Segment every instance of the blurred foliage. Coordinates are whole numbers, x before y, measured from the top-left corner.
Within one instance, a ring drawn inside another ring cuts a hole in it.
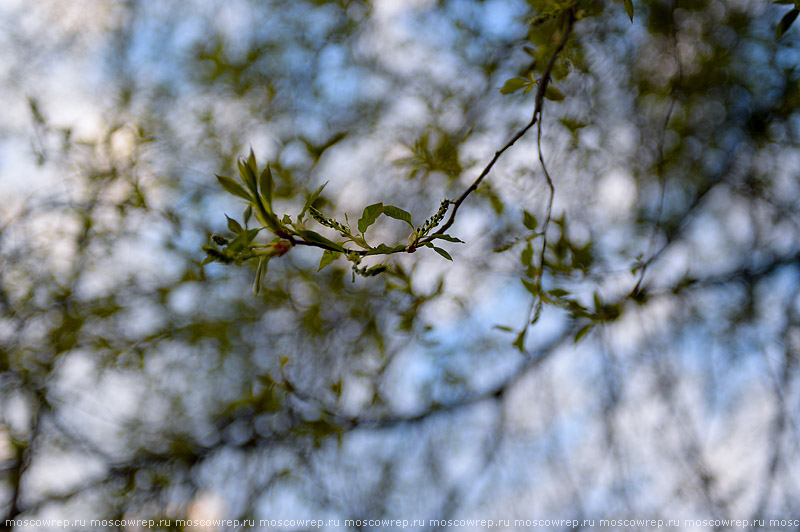
[[[796,174],[800,136],[797,5],[714,0],[593,2],[588,0],[318,1],[197,0],[185,3],[48,1],[0,6],[0,51],[7,116],[0,128],[0,440],[0,520],[57,516],[67,519],[340,519],[376,518],[598,518],[783,517],[798,514],[798,350],[800,346],[800,182]]]

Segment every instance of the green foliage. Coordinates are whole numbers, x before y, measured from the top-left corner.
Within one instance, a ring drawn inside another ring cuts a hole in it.
[[[261,285],[263,259],[282,255],[298,244],[324,249],[318,268],[319,272],[343,255],[351,263],[353,280],[356,275],[371,277],[386,271],[390,266],[386,263],[368,267],[360,267],[362,257],[414,252],[420,247],[429,248],[446,260],[454,261],[449,252],[433,243],[437,239],[453,242],[462,242],[445,232],[453,223],[459,206],[475,190],[503,152],[510,147],[538,121],[540,138],[543,100],[562,101],[565,95],[551,83],[552,76],[562,78],[567,74],[557,62],[566,44],[576,17],[575,8],[579,2],[572,1],[539,15],[531,26],[555,23],[550,29],[558,42],[557,46],[523,46],[523,50],[537,61],[544,60],[546,65],[537,79],[531,66],[523,76],[508,79],[500,90],[503,95],[523,90],[526,94],[536,89],[536,105],[531,123],[519,131],[506,146],[499,150],[472,185],[455,202],[445,199],[435,214],[418,227],[414,226],[411,214],[401,208],[379,202],[365,206],[354,231],[345,215],[346,224],[326,215],[314,207],[325,185],[309,195],[302,210],[293,220],[288,214],[279,219],[272,210],[274,183],[269,165],[262,171],[257,183],[258,166],[252,149],[248,158],[239,160],[239,173],[245,188],[227,178],[218,178],[227,191],[248,201],[265,230],[278,238],[267,244],[257,244],[247,237],[237,238],[235,249],[229,245],[220,250],[207,246],[208,261],[239,265],[250,258],[259,257],[256,287]],[[571,299],[567,305],[551,299],[542,289],[542,281],[545,270],[566,273],[576,268],[586,273],[591,264],[590,243],[582,248],[575,247],[566,239],[561,218],[561,238],[548,246],[547,234],[550,223],[553,194],[551,180],[540,153],[541,163],[551,189],[544,228],[537,234],[538,219],[529,212],[523,209],[523,225],[532,233],[527,237],[521,260],[526,272],[522,282],[533,298],[535,311],[529,322],[536,323],[545,302],[573,310],[575,317],[587,315],[586,309]],[[427,129],[409,148],[413,155],[396,162],[412,167],[411,178],[420,171],[428,172],[441,171],[454,178],[461,174],[462,168],[459,162],[458,145],[469,133],[459,138],[439,129],[433,138]],[[406,222],[413,229],[405,245],[385,243],[369,245],[366,232],[382,215]],[[337,242],[306,228],[303,218],[307,211],[318,224],[336,232],[341,241]],[[531,240],[542,238],[541,249],[537,264]],[[228,228],[235,233],[242,232],[239,223],[229,219]],[[513,345],[522,350],[526,325]],[[631,1],[624,1],[625,7],[632,21],[633,9]],[[583,16],[591,16],[592,10],[582,10]],[[450,205],[454,205],[449,218],[445,221]],[[544,257],[549,252],[555,260]],[[502,206],[495,211],[502,213]]]
[[[428,247],[447,260],[454,260],[447,251],[432,244],[436,238],[454,242],[462,242],[458,238],[445,234],[428,235],[442,222],[450,204],[448,199],[441,203],[439,210],[420,227],[414,228],[411,214],[399,207],[377,203],[366,206],[357,224],[358,233],[354,233],[351,227],[325,215],[313,206],[326,186],[321,186],[308,196],[302,210],[293,220],[289,215],[285,215],[279,220],[273,210],[274,182],[269,165],[264,168],[257,181],[258,167],[254,153],[252,149],[248,158],[238,160],[240,178],[249,191],[231,178],[216,176],[226,191],[248,202],[245,217],[245,226],[253,211],[263,227],[246,231],[236,220],[226,216],[228,229],[237,236],[231,242],[217,234],[212,236],[212,243],[203,247],[207,255],[203,265],[212,262],[241,265],[251,259],[258,259],[253,292],[259,293],[269,259],[282,256],[299,244],[324,249],[318,268],[319,272],[342,255],[352,263],[353,276],[373,277],[385,272],[389,267],[386,263],[370,267],[358,267],[364,256],[384,255],[414,251],[419,246]],[[406,223],[414,229],[408,238],[408,245],[391,245],[384,243],[372,246],[367,243],[366,232],[382,214]],[[320,225],[335,230],[344,241],[337,242],[306,228],[303,219],[307,212]],[[258,243],[253,240],[262,229],[272,233],[276,238],[266,243]],[[349,243],[355,244],[358,248],[344,247]]]
[[[320,271],[330,264],[336,260],[341,256],[340,252],[329,250],[326,249],[323,253],[320,262],[319,266],[318,271]]]
[[[799,8],[795,8],[786,13],[781,20],[777,28],[777,38],[781,37],[785,34],[795,21],[800,13]]]
[[[232,194],[237,196],[248,201],[252,201],[252,198],[246,190],[232,179],[224,176],[217,175],[216,177],[225,190]]]
[[[500,90],[501,94],[509,94],[517,91],[523,88],[532,86],[531,80],[524,78],[509,78]]]
[[[538,222],[535,216],[523,209],[523,223],[525,227],[531,231],[535,231],[538,226]]]
[[[404,210],[394,206],[390,205],[384,205],[382,213],[389,217],[406,222],[413,228],[414,226],[412,221],[412,217],[410,213]]]
[[[632,22],[633,22],[634,16],[634,12],[633,1],[631,0],[622,0],[623,4],[624,4],[625,10],[629,17],[631,21]]]
[[[425,131],[413,144],[407,146],[412,155],[396,160],[397,164],[410,167],[411,171],[409,177],[413,179],[418,175],[426,175],[432,172],[442,172],[452,179],[457,177],[462,173],[463,168],[459,160],[458,145],[466,139],[466,135],[461,137],[439,130],[432,136],[430,131]]]
[[[554,512],[600,515],[608,499],[646,515],[636,496],[660,503],[659,493],[677,494],[671,504],[721,516],[754,500],[753,515],[791,514],[797,489],[736,481],[771,476],[716,466],[712,448],[699,453],[692,427],[716,419],[725,449],[740,437],[724,420],[738,418],[755,389],[767,415],[765,438],[788,444],[798,417],[782,405],[798,375],[791,354],[797,335],[797,192],[791,170],[800,102],[792,52],[797,3],[767,7],[745,2],[534,0],[514,4],[514,17],[501,32],[481,14],[495,2],[399,2],[402,16],[376,19],[382,8],[361,1],[309,2],[233,2],[225,16],[247,24],[217,24],[182,4],[118,3],[108,21],[95,9],[98,25],[69,24],[91,30],[96,63],[112,66],[87,111],[93,128],[54,125],[47,117],[58,101],[29,96],[30,129],[16,146],[30,146],[31,186],[0,181],[9,200],[0,218],[0,454],[4,517],[34,517],[66,508],[75,515],[186,516],[218,496],[234,503],[228,511],[250,516],[288,495],[324,515],[378,515],[415,504],[406,487],[419,488],[434,514],[456,514],[464,501],[480,499],[505,476],[538,479],[523,491],[537,495],[538,484],[568,495]],[[10,102],[27,100],[19,86],[51,94],[53,82],[35,54],[40,42],[59,51],[58,64],[83,45],[52,15],[40,27],[22,23],[7,58],[15,75],[6,84]],[[696,424],[673,424],[668,414],[653,420],[655,439],[666,443],[654,464],[625,458],[650,445],[644,425],[633,442],[615,428],[617,416],[675,412],[674,398]],[[86,464],[77,481],[33,477],[62,452],[73,468]],[[755,464],[794,464],[793,445],[780,445],[756,455]],[[476,476],[448,473],[447,459],[468,450]],[[198,186],[196,175],[234,167],[238,176],[217,176],[219,187]],[[203,29],[181,54],[152,42],[187,43],[183,27]],[[57,188],[34,183],[37,166],[65,180]],[[567,469],[593,481],[588,488],[560,485]],[[563,427],[588,427],[562,454]],[[667,482],[648,492],[649,468],[667,472]],[[49,4],[33,2],[18,12],[33,21]],[[342,209],[343,195],[354,191],[365,203]],[[597,464],[622,472],[606,484]],[[409,34],[372,35],[386,24]],[[511,514],[520,501],[497,492]],[[371,47],[390,35],[399,45]],[[225,190],[225,216],[214,200]],[[352,485],[345,501],[335,489]]]
[[[358,222],[358,228],[362,235],[366,232],[367,228],[371,226],[383,212],[383,203],[377,203],[365,207],[362,215]]]
[[[500,90],[501,94],[510,94],[523,89],[525,94],[529,93],[536,87],[540,80],[541,79],[534,79],[533,72],[529,72],[528,77],[526,78],[517,77],[508,79]],[[543,97],[553,101],[561,101],[566,99],[562,92],[555,87],[548,84]]]
[[[551,85],[548,85],[545,91],[545,98],[554,101],[561,101],[565,99],[565,96],[555,87]]]

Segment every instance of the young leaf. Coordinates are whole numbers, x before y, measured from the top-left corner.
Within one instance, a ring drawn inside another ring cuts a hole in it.
[[[509,94],[517,91],[521,89],[527,85],[529,81],[523,78],[517,77],[508,79],[500,90],[501,94]]]
[[[596,312],[600,312],[604,307],[604,305],[601,297],[599,293],[600,292],[595,291],[593,295],[593,300]]]
[[[630,18],[631,22],[633,22],[634,13],[634,9],[632,0],[623,0],[623,2],[626,12]]]
[[[387,245],[382,243],[372,249],[368,250],[365,254],[365,256],[370,256],[375,255],[396,253],[405,251],[406,246],[400,245],[393,247]]]
[[[512,344],[515,347],[521,352],[524,352],[524,348],[525,336],[527,329],[523,329],[518,335],[516,339]]]
[[[453,261],[453,260],[449,253],[443,249],[435,246],[433,248],[437,253],[443,257],[448,260]]]
[[[247,161],[247,165],[251,171],[253,176],[258,175],[256,158],[253,150],[251,146],[249,155]]]
[[[358,222],[358,229],[362,234],[366,231],[368,227],[372,225],[384,210],[383,203],[376,203],[365,207],[361,217]]]
[[[565,99],[565,97],[561,91],[552,85],[547,85],[545,92],[545,98],[554,101],[560,101]]]
[[[260,191],[266,207],[268,211],[272,212],[272,201],[274,186],[274,184],[269,163],[267,165],[260,175],[259,182]]]
[[[315,190],[306,200],[305,204],[301,212],[300,216],[301,220],[303,216],[318,198],[321,193],[327,184],[326,182]]]
[[[319,266],[318,271],[320,271],[340,257],[341,253],[334,251],[326,249],[323,253],[320,262]]]
[[[253,287],[253,291],[254,295],[258,295],[260,291],[264,274],[266,273],[267,267],[270,257],[264,255],[259,261],[256,271],[256,274]]]
[[[245,223],[245,225],[247,225],[252,215],[252,205],[248,205],[243,214],[243,219]]]
[[[449,242],[460,243],[464,243],[464,241],[450,235],[445,234],[441,233],[436,233],[436,234],[429,236],[430,240],[438,239],[442,239],[447,241]]]
[[[532,246],[530,242],[528,242],[526,248],[522,251],[521,256],[521,261],[524,266],[530,266],[532,261],[533,255],[533,250]]]
[[[241,178],[254,197],[258,196],[256,179],[256,175],[251,168],[247,160],[241,159],[238,162],[238,166]]]
[[[225,216],[227,220],[227,226],[229,230],[235,234],[240,234],[243,230],[243,229],[239,223],[235,220],[225,215]]]
[[[249,201],[252,201],[252,197],[244,188],[231,178],[215,174],[218,180],[225,190],[230,193],[237,196]]]
[[[521,281],[525,287],[528,292],[535,296],[538,296],[540,291],[537,285],[533,282],[524,278],[520,278]]]
[[[345,248],[340,244],[336,243],[313,231],[306,230],[304,231],[299,231],[300,236],[301,236],[309,242],[313,243],[325,249],[342,252],[346,252]]]
[[[227,249],[234,253],[238,253],[242,251],[249,244],[248,235],[249,231],[245,232],[241,232],[228,244]]]
[[[260,198],[258,198],[256,204],[257,208],[256,215],[259,221],[271,232],[275,234],[279,234],[283,231],[280,225],[280,223],[276,215],[270,212],[267,212]]]
[[[510,327],[502,325],[497,324],[492,327],[495,329],[497,329],[506,332],[513,332],[513,329]]]
[[[578,343],[584,336],[590,332],[595,325],[594,323],[590,323],[586,325],[579,329],[574,338],[574,343]]]
[[[414,227],[411,214],[404,210],[394,206],[388,205],[383,206],[383,213],[387,216],[395,219],[404,221],[409,224],[413,228]]]
[[[538,225],[538,222],[535,216],[524,210],[523,211],[523,223],[526,228],[532,231],[535,231]]]
[[[258,233],[259,233],[260,229],[250,229],[252,230],[248,230],[244,231],[245,239],[245,244],[249,244],[254,240]]]
[[[380,264],[366,269],[363,273],[364,276],[369,277],[378,275],[384,272],[388,269],[388,265],[384,264]]]
[[[780,22],[777,29],[777,37],[778,39],[785,34],[797,18],[800,13],[797,8],[795,8],[786,13]]]

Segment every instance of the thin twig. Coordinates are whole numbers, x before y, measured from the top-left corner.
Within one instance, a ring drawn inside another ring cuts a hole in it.
[[[537,134],[537,147],[540,164],[546,179],[549,190],[549,196],[547,206],[546,217],[541,231],[542,237],[542,243],[538,270],[536,276],[535,285],[541,292],[545,261],[545,254],[547,247],[547,231],[551,222],[552,212],[552,208],[554,200],[555,188],[551,177],[548,171],[543,157],[541,145],[541,120],[540,118]],[[534,315],[530,319],[530,323],[537,321],[541,313],[543,304],[541,295],[536,298]]]
[[[518,130],[510,140],[499,150],[495,154],[473,183],[453,203],[453,207],[446,222],[435,231],[438,233],[444,233],[453,225],[458,210],[461,205],[471,193],[475,191],[483,180],[489,173],[502,154],[511,147],[521,138],[540,120],[545,94],[557,57],[564,48],[574,23],[574,14],[571,8],[567,13],[566,25],[556,49],[552,55],[542,76],[536,93],[535,106],[532,118],[522,129]],[[430,239],[422,239],[427,242]]]
[[[673,83],[670,92],[670,104],[663,123],[658,148],[658,160],[656,166],[656,172],[659,180],[660,188],[659,204],[656,215],[656,224],[652,232],[648,249],[647,258],[642,264],[639,278],[632,292],[634,294],[638,293],[645,278],[646,272],[649,266],[656,258],[656,241],[662,225],[662,218],[666,192],[666,178],[664,174],[665,159],[664,154],[664,148],[667,130],[672,116],[676,101],[677,86],[681,83],[683,76],[682,64],[678,50],[678,38],[673,24],[671,28],[671,36],[673,51],[678,68],[678,78],[677,83]],[[673,0],[671,12],[675,10],[676,5]]]
[[[552,216],[552,208],[554,200],[555,188],[551,177],[548,171],[543,157],[541,145],[542,127],[542,112],[545,92],[550,79],[550,75],[557,56],[563,48],[574,23],[574,14],[570,10],[559,45],[549,61],[537,92],[536,103],[533,119],[534,123],[538,117],[537,138],[537,148],[539,161],[545,177],[549,192],[546,215],[541,231],[542,241],[538,271],[536,275],[535,286],[540,290],[544,270],[545,254],[547,247],[547,232]],[[541,314],[544,305],[540,295],[532,301],[527,315],[522,334],[526,331],[529,325],[536,322]]]

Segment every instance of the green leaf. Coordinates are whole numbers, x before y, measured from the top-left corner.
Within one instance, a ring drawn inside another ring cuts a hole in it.
[[[257,217],[261,223],[273,233],[276,234],[284,232],[276,215],[270,212],[267,212],[260,198],[257,202],[258,209],[256,213]]]
[[[382,243],[374,248],[369,250],[365,254],[365,256],[368,256],[384,254],[390,254],[402,252],[406,250],[406,246],[400,245],[393,247],[387,245]]]
[[[800,13],[800,11],[796,8],[786,13],[780,22],[777,29],[777,38],[781,38],[792,25]]]
[[[342,253],[326,249],[323,253],[320,262],[319,266],[318,271],[320,271],[333,262],[338,259]]]
[[[596,312],[600,312],[604,307],[604,304],[600,295],[599,292],[595,291],[593,295],[593,300]]]
[[[268,211],[272,212],[272,203],[274,184],[269,163],[262,172],[259,179],[259,185],[261,193],[261,197],[263,198],[265,206]]]
[[[230,231],[237,235],[243,231],[242,226],[235,220],[225,215],[227,222],[227,226]]]
[[[297,232],[304,238],[304,239],[325,249],[342,252],[346,252],[346,249],[342,245],[332,241],[313,231],[307,230]]]
[[[254,295],[258,295],[261,289],[263,276],[265,275],[270,257],[264,255],[259,261],[256,271],[256,274],[253,287],[253,291]]]
[[[594,323],[589,323],[578,330],[575,336],[574,341],[576,344],[587,334],[592,330],[595,325]]]
[[[562,118],[558,121],[574,135],[577,131],[590,125],[590,122],[581,122],[568,118]]]
[[[524,78],[517,77],[508,79],[500,90],[501,94],[509,94],[517,91],[529,84],[528,80]]]
[[[632,23],[633,21],[634,13],[634,9],[632,0],[623,0],[623,2],[626,12],[630,19]]]
[[[570,294],[570,292],[562,288],[557,288],[553,289],[548,291],[548,292],[551,296],[559,298],[562,297],[566,296]]]
[[[523,223],[526,228],[532,231],[535,231],[538,225],[538,222],[535,216],[524,210],[523,211]]]
[[[514,332],[512,328],[507,326],[496,324],[493,327],[493,329],[497,329],[506,332]]]
[[[493,250],[494,253],[501,253],[506,251],[510,249],[516,245],[519,241],[519,239],[516,240],[507,242],[506,242],[495,248]]]
[[[436,234],[429,236],[430,240],[439,239],[441,239],[449,242],[460,243],[464,243],[464,241],[450,235],[445,234],[441,233],[436,233]]]
[[[530,279],[520,278],[521,281],[529,293],[535,296],[538,296],[540,291],[538,287],[534,282],[529,280]]]
[[[251,168],[247,160],[241,158],[238,162],[238,167],[242,180],[255,198],[258,194],[257,190],[256,175]]]
[[[521,331],[518,335],[516,339],[512,344],[515,347],[521,352],[524,352],[525,335],[526,335],[527,328]]]
[[[532,261],[533,255],[533,250],[532,246],[530,242],[528,242],[526,248],[522,251],[521,256],[521,261],[524,266],[530,266]]]
[[[388,265],[384,264],[380,264],[369,268],[363,272],[363,275],[367,277],[374,276],[378,275],[384,272],[388,269]]]
[[[446,259],[452,261],[454,261],[453,260],[449,253],[443,249],[435,246],[433,246],[434,251],[435,251],[440,255]]]
[[[261,229],[250,229],[252,230],[248,230],[244,231],[245,239],[246,244],[250,244],[255,238],[260,230]]]
[[[230,193],[237,196],[249,201],[252,201],[252,196],[240,185],[234,180],[228,177],[217,175],[215,174],[218,180],[225,190]]]
[[[248,235],[249,231],[240,232],[225,248],[235,253],[239,253],[250,243],[251,239],[248,239]]]
[[[560,90],[553,86],[548,84],[545,91],[545,98],[554,101],[561,101],[566,98]]]
[[[389,217],[400,220],[404,221],[413,227],[412,217],[410,213],[404,210],[394,206],[388,205],[383,207],[383,214]]]
[[[358,229],[363,234],[367,229],[370,226],[374,223],[383,211],[384,207],[382,203],[376,203],[365,207],[361,217],[358,222]]]
[[[248,205],[243,214],[243,219],[245,223],[246,226],[251,218],[253,210],[252,209],[252,205]]]
[[[498,215],[503,213],[505,207],[501,199],[493,192],[489,191],[488,196],[493,209]]]
[[[249,155],[247,161],[247,165],[251,171],[253,176],[258,175],[257,164],[255,155],[253,150],[251,146]]]
[[[326,182],[315,190],[311,195],[309,195],[301,212],[300,217],[302,220],[302,217],[308,210],[318,198],[321,193],[327,184]]]

